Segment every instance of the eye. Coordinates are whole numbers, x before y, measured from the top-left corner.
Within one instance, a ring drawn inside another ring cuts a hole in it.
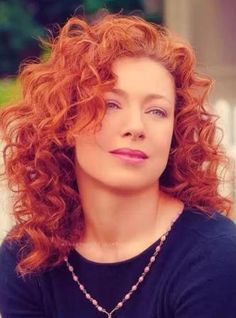
[[[167,118],[167,114],[165,110],[158,108],[154,109],[153,109],[147,112],[147,113],[151,113],[155,115],[156,116],[165,118],[166,116]]]
[[[107,108],[112,109],[119,109],[120,108],[118,104],[118,103],[115,102],[111,100],[106,100],[108,101],[105,101]]]

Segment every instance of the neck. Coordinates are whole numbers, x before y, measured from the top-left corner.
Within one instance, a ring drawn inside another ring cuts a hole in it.
[[[144,248],[159,238],[167,229],[169,222],[180,209],[180,202],[176,207],[176,200],[174,200],[160,191],[157,185],[144,189],[140,191],[127,194],[115,190],[107,189],[104,187],[94,184],[94,181],[87,179],[79,182],[79,188],[82,206],[83,206],[85,226],[83,235],[77,248],[81,251],[87,251],[101,250],[106,256],[108,252],[117,256],[118,251],[124,250],[124,247],[130,251]],[[172,202],[172,208],[170,212],[167,208],[170,204],[166,202]]]
[[[152,230],[153,226],[156,222],[158,215],[158,204],[160,196],[157,189],[149,189],[141,193],[126,196],[104,191],[106,190],[94,191],[90,188],[86,193],[86,198],[84,194],[82,200],[81,198],[84,213],[85,225],[85,230],[84,235],[89,239],[97,242],[101,245],[117,244],[122,243],[126,243],[132,239],[136,239],[137,235],[141,236]],[[92,200],[88,198],[93,198]]]

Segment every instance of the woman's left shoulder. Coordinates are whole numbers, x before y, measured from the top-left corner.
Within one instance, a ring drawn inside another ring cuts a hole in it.
[[[174,236],[174,241],[180,242],[182,238],[182,244],[178,244],[178,256],[173,258],[175,268],[174,275],[175,283],[171,295],[173,312],[179,317],[183,318],[192,317],[235,317],[236,309],[236,229],[235,223],[229,218],[218,212],[214,212],[209,215],[207,213],[192,209],[184,210],[184,212],[179,220],[178,234],[179,241]]]
[[[236,225],[234,221],[221,213],[216,211],[210,214],[196,209],[185,209],[179,221],[179,226],[177,226],[176,234],[180,240],[184,238],[183,250],[188,250],[188,254],[198,255],[198,253],[202,254],[204,251],[204,259],[209,261],[212,256],[213,261],[218,258],[225,262],[225,258],[231,259],[234,258],[236,267]],[[195,249],[192,249],[193,245]]]
[[[184,212],[183,225],[189,230],[193,232],[203,239],[207,240],[212,240],[219,239],[225,237],[232,238],[236,243],[236,225],[234,221],[228,217],[217,211],[209,213],[200,211],[196,209],[186,209]]]

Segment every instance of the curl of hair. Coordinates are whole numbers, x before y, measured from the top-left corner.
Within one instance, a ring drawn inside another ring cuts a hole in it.
[[[8,235],[8,239],[22,241],[21,248],[22,258],[17,267],[18,271],[23,275],[55,266],[62,262],[63,258],[78,241],[83,229],[83,213],[75,177],[73,135],[84,129],[94,129],[100,124],[105,113],[103,93],[115,84],[116,79],[111,69],[113,63],[117,58],[125,56],[134,57],[149,57],[163,64],[174,77],[176,88],[176,101],[174,134],[168,164],[160,180],[160,187],[166,192],[183,201],[185,205],[209,212],[216,210],[227,213],[230,207],[230,201],[220,195],[218,189],[220,181],[217,168],[224,163],[225,157],[216,138],[216,118],[204,108],[212,82],[207,76],[197,73],[195,56],[191,47],[165,28],[145,21],[140,17],[117,14],[108,14],[100,20],[89,24],[82,18],[76,17],[71,18],[60,31],[58,36],[46,43],[50,48],[50,56],[45,60],[31,61],[21,66],[20,79],[22,86],[22,100],[4,109],[0,115],[1,130],[6,144],[4,151],[5,165],[10,187],[17,193],[14,207],[15,225]],[[28,244],[23,243],[26,237]]]

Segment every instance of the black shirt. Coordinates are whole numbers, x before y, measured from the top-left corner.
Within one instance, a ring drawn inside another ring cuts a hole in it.
[[[232,221],[217,212],[211,217],[204,213],[195,210],[185,209],[173,226],[156,260],[144,280],[122,307],[113,313],[112,318],[236,318],[236,226]],[[5,242],[0,248],[0,310],[3,318],[93,318],[104,318],[108,317],[105,313],[99,312],[84,295],[70,273],[64,262],[59,266],[37,275],[32,275],[24,279],[16,275],[15,270],[17,259],[17,244],[10,245]],[[113,263],[99,263],[86,259],[73,249],[68,256],[69,260],[80,280],[87,290],[107,311],[111,311],[137,281],[159,242],[159,239],[137,256],[124,261]]]

